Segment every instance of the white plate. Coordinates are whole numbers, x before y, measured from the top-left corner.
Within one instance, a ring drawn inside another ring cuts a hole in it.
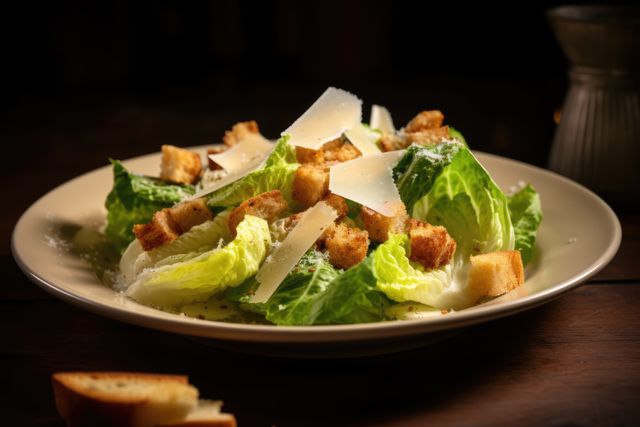
[[[621,238],[621,227],[613,211],[592,192],[565,178],[545,170],[515,161],[488,154],[476,153],[477,157],[504,190],[522,181],[533,183],[541,196],[544,218],[538,233],[535,258],[527,268],[525,286],[499,298],[472,308],[429,319],[349,325],[300,327],[236,324],[201,320],[163,312],[139,304],[122,296],[102,284],[84,262],[60,245],[57,238],[67,225],[99,227],[105,218],[104,201],[112,185],[111,167],[107,166],[83,175],[56,188],[34,203],[23,215],[14,229],[12,247],[15,259],[26,274],[43,289],[68,302],[104,316],[147,327],[188,335],[224,340],[228,344],[252,343],[257,349],[261,343],[277,353],[280,345],[289,355],[298,346],[326,347],[338,351],[361,343],[368,348],[365,353],[391,351],[400,339],[403,347],[415,347],[433,339],[433,333],[447,331],[513,314],[545,303],[582,283],[605,266],[617,252]],[[160,154],[156,153],[123,162],[131,171],[153,175],[158,174]],[[204,154],[204,147],[195,147],[200,151]]]

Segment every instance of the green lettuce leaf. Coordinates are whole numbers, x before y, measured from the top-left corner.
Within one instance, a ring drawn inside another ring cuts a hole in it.
[[[263,219],[247,215],[237,228],[237,237],[226,246],[212,249],[186,261],[144,270],[127,290],[126,294],[139,302],[154,306],[172,308],[199,301],[206,301],[214,294],[230,287],[237,286],[256,273],[271,244],[271,239],[267,222]]]
[[[409,248],[409,237],[405,234],[392,234],[387,241],[381,244],[373,253],[375,274],[378,280],[377,287],[391,299],[398,302],[413,301],[440,309],[463,308],[472,304],[473,302],[458,285],[453,272],[453,265],[448,265],[437,269],[425,270],[422,265],[410,261],[407,255]]]
[[[225,210],[214,217],[214,219],[195,226],[188,231],[179,236],[173,241],[148,251],[144,251],[138,240],[134,240],[127,248],[120,259],[120,270],[126,283],[132,283],[143,269],[162,266],[186,261],[223,244],[228,243],[231,238],[228,223],[228,218],[231,210]]]
[[[400,160],[393,170],[393,174],[395,182],[402,200],[407,208],[408,213],[412,211],[413,207],[424,195],[428,193],[433,186],[435,181],[441,174],[444,168],[450,164],[452,160],[460,150],[464,149],[463,145],[457,142],[451,142],[428,146],[413,145],[407,148],[405,155]]]
[[[248,304],[250,296],[259,285],[254,276],[238,287],[228,291],[227,295],[230,300],[246,303],[246,308],[264,315],[268,321],[280,325],[300,325],[358,323],[378,321],[386,319],[385,309],[392,303],[375,286],[376,280],[371,265],[373,261],[369,258],[344,272],[337,271],[327,260],[325,255],[312,250],[305,255],[288,275],[268,302],[263,304]]]
[[[288,136],[284,136],[277,141],[273,151],[265,161],[264,166],[250,173],[244,177],[224,187],[219,189],[207,196],[209,207],[233,207],[252,197],[267,191],[278,189],[282,192],[284,197],[288,202],[292,203],[291,196],[294,176],[299,165],[296,159],[295,148],[288,143]]]
[[[459,141],[468,147],[468,145],[462,133],[450,126],[449,127],[449,131],[450,137]]]
[[[155,178],[129,173],[118,160],[110,160],[113,166],[114,182],[113,187],[106,200],[105,205],[107,212],[107,225],[105,231],[106,235],[121,252],[135,237],[132,230],[134,224],[148,223],[156,211],[173,205],[194,192],[194,187],[187,185],[172,184]]]
[[[514,248],[515,237],[509,211],[507,198],[469,149],[456,142],[429,146],[417,147],[423,154],[418,158],[426,165],[414,171],[418,176],[413,179],[432,182],[431,188],[413,205],[412,217],[437,225],[443,225],[457,242],[456,253],[465,257],[500,250],[510,250]],[[442,168],[436,167],[428,168],[427,165],[431,157],[434,164],[440,164],[442,156],[437,156],[446,149],[441,145],[454,145],[458,146],[449,164]],[[427,188],[414,185],[412,199],[417,198]],[[441,171],[434,180],[433,174]]]
[[[539,194],[532,186],[528,184],[516,193],[509,197],[509,209],[515,232],[515,248],[520,250],[523,262],[525,265],[531,260],[536,237],[537,230],[542,220],[542,212]]]

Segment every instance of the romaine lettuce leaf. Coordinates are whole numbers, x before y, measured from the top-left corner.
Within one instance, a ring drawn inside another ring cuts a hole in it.
[[[223,244],[228,243],[231,237],[228,225],[229,210],[225,210],[217,215],[211,220],[195,226],[188,231],[179,236],[174,241],[145,252],[137,239],[130,243],[120,259],[120,270],[126,283],[132,283],[143,269],[162,266],[186,261]]]
[[[433,186],[435,181],[440,175],[445,167],[449,165],[460,150],[464,149],[463,144],[456,142],[445,142],[440,144],[429,146],[412,145],[408,147],[405,154],[393,169],[393,174],[395,182],[402,200],[406,207],[408,212],[412,211],[414,204],[430,191]]]
[[[375,288],[376,280],[371,267],[372,262],[370,258],[343,272],[337,270],[327,261],[326,256],[311,249],[288,275],[268,302],[263,304],[248,304],[249,298],[258,285],[254,276],[236,288],[227,291],[228,298],[233,301],[245,302],[250,310],[264,314],[267,320],[279,325],[302,325],[325,324],[356,323],[379,321],[386,319],[385,310],[391,303],[383,294]]]
[[[247,215],[238,226],[236,238],[224,247],[212,249],[186,261],[144,270],[127,290],[126,294],[139,302],[158,307],[174,308],[198,301],[205,301],[214,294],[230,287],[237,286],[256,273],[271,244],[271,239],[267,222],[263,219]]]
[[[500,250],[510,250],[514,248],[515,238],[506,197],[487,172],[468,149],[457,142],[439,144],[435,146],[411,147],[412,150],[417,150],[422,153],[414,162],[420,162],[424,165],[414,170],[416,176],[413,180],[421,180],[433,183],[426,193],[427,186],[412,185],[411,201],[420,198],[413,206],[412,217],[437,225],[443,225],[457,242],[456,253],[465,257]],[[444,146],[453,144],[458,147],[449,164],[442,168],[437,167],[447,155],[441,155],[447,150]],[[434,166],[428,167],[430,161]],[[434,179],[433,175],[440,172]]]
[[[473,301],[465,295],[464,289],[460,287],[455,279],[452,264],[437,269],[425,270],[421,264],[411,262],[407,255],[409,248],[409,240],[407,234],[392,234],[387,241],[383,243],[373,252],[374,268],[377,279],[377,287],[391,299],[398,302],[413,301],[440,309],[461,308],[471,305]]]
[[[219,189],[207,196],[209,207],[233,207],[252,197],[267,191],[279,189],[288,203],[292,202],[291,196],[294,176],[299,165],[296,159],[295,148],[288,143],[288,136],[284,136],[277,141],[273,151],[265,161],[264,166],[250,173],[244,177],[224,187]]]
[[[523,262],[525,265],[531,260],[533,253],[533,248],[535,243],[537,230],[542,220],[542,212],[539,194],[536,191],[531,185],[528,184],[516,193],[509,197],[509,207],[511,218],[515,232],[515,248],[520,250]]]
[[[107,225],[105,231],[106,235],[121,252],[135,237],[132,230],[134,224],[148,223],[156,211],[173,205],[194,192],[193,186],[169,183],[155,178],[129,173],[118,160],[110,160],[113,166],[114,182],[112,190],[107,197],[105,204],[107,211]]]

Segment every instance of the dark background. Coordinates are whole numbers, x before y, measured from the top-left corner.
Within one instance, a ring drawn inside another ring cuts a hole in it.
[[[567,64],[551,32],[544,12],[558,2],[519,2],[510,6],[497,2],[472,5],[459,1],[437,3],[398,1],[235,1],[121,1],[12,2],[3,4],[0,16],[0,133],[5,161],[1,169],[10,182],[27,183],[31,191],[25,193],[19,184],[4,189],[21,212],[34,201],[34,194],[43,194],[64,181],[106,164],[109,157],[122,159],[158,150],[163,143],[185,146],[219,142],[224,131],[239,120],[257,119],[264,134],[273,138],[295,120],[330,84],[359,94],[365,102],[364,116],[367,121],[371,102],[387,106],[399,128],[422,109],[441,109],[448,123],[463,132],[472,147],[544,166],[555,126],[554,114],[561,106],[567,86]],[[1,223],[7,240],[17,218],[8,218]]]
[[[441,108],[450,124],[462,131],[474,148],[519,158],[539,165],[545,164],[554,127],[553,112],[561,106],[566,87],[566,63],[546,21],[545,10],[559,2],[534,2],[509,6],[485,3],[471,5],[457,0],[444,3],[375,1],[261,2],[227,1],[174,1],[52,2],[42,5],[26,2],[2,8],[3,64],[3,139],[11,145],[25,143],[53,158],[34,160],[40,167],[70,166],[69,176],[105,164],[107,156],[124,157],[157,150],[160,144],[192,145],[219,141],[222,132],[237,120],[256,119],[269,137],[279,134],[329,85],[343,87],[365,100],[365,120],[371,103],[387,105],[400,127],[421,109]],[[87,151],[83,164],[64,165],[65,150]]]

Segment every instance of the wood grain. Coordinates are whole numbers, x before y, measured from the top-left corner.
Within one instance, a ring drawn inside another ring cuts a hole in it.
[[[9,402],[15,425],[59,425],[52,399],[48,376],[55,371],[80,369],[103,370],[111,369],[188,374],[206,397],[225,399],[227,409],[236,413],[241,426],[272,425],[284,426],[317,425],[387,426],[398,425],[634,425],[640,418],[640,317],[638,313],[640,287],[632,284],[603,283],[586,285],[543,307],[518,315],[468,329],[445,342],[409,352],[369,358],[338,360],[292,360],[243,355],[210,348],[188,338],[144,329],[101,318],[40,294],[37,298],[12,299],[0,301],[0,356],[8,368],[2,371],[3,383],[12,385],[0,392],[1,402]],[[14,279],[23,287],[34,287],[19,277]]]

